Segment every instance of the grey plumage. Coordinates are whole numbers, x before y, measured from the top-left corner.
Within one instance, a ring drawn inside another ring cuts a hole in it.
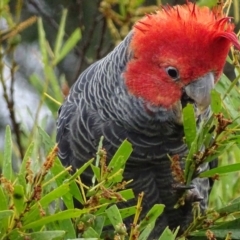
[[[67,166],[71,164],[74,168],[78,168],[95,155],[100,137],[104,135],[104,145],[108,154],[108,160],[113,155],[123,140],[127,139],[133,144],[133,152],[127,163],[124,175],[126,179],[135,179],[131,185],[136,195],[144,190],[145,194],[143,205],[143,216],[155,203],[162,203],[167,206],[163,214],[158,220],[150,239],[158,237],[165,227],[175,228],[180,225],[183,230],[192,219],[191,208],[192,200],[185,204],[187,206],[177,209],[173,209],[181,193],[173,188],[174,181],[170,166],[171,162],[167,156],[167,154],[171,156],[177,154],[181,157],[185,156],[187,152],[187,148],[183,141],[184,134],[182,125],[175,121],[177,113],[172,109],[166,109],[159,107],[154,107],[150,105],[141,98],[137,98],[129,93],[126,88],[123,73],[125,71],[127,62],[133,57],[128,47],[133,33],[131,32],[114,50],[101,60],[93,64],[81,74],[79,78],[72,88],[70,93],[59,111],[59,117],[57,125],[57,141],[59,145],[59,156],[63,164]],[[203,196],[201,203],[201,210],[206,209],[208,198],[208,192],[210,187],[208,179],[203,179],[195,178],[192,183],[195,187],[192,191],[193,195]],[[89,169],[85,174],[85,180],[90,185],[92,174]],[[181,160],[182,168],[184,168],[184,160]],[[209,165],[205,165],[201,168],[207,169]]]

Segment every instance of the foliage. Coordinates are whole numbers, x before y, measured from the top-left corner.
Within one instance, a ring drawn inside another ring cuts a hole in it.
[[[9,109],[12,122],[12,131],[7,125],[5,137],[4,152],[1,157],[0,198],[0,239],[98,239],[103,238],[106,226],[112,226],[114,239],[147,239],[153,228],[157,217],[165,210],[162,204],[154,205],[145,218],[140,221],[141,203],[145,193],[139,193],[137,205],[123,209],[119,209],[116,203],[126,201],[134,197],[132,190],[126,189],[128,182],[122,181],[124,166],[132,150],[131,143],[124,141],[110,162],[106,164],[106,153],[100,141],[96,159],[92,159],[75,172],[71,172],[71,167],[65,168],[58,159],[54,133],[50,136],[43,130],[45,123],[38,124],[38,110],[35,119],[35,124],[30,132],[16,121],[14,110],[13,91],[12,87],[7,91],[3,74],[3,64],[0,65],[1,83],[4,90],[4,97]],[[186,184],[190,184],[194,174],[201,164],[219,158],[219,166],[211,170],[199,173],[198,177],[211,177],[215,182],[211,195],[210,206],[206,213],[201,216],[197,203],[194,207],[194,220],[179,239],[183,240],[191,236],[196,239],[240,239],[239,221],[240,199],[239,194],[240,184],[238,180],[240,167],[240,155],[239,144],[240,140],[239,127],[240,123],[239,112],[239,88],[238,84],[240,75],[239,53],[232,51],[228,61],[233,66],[237,77],[231,82],[224,74],[212,94],[212,115],[197,130],[192,106],[188,105],[184,110],[184,127],[189,153],[186,159],[186,167],[184,172],[180,173]],[[35,74],[31,76],[30,81],[39,94],[40,98],[38,109],[45,105],[50,109],[55,119],[58,108],[63,99],[63,87],[67,84],[64,75],[59,81],[56,71],[57,67],[70,51],[74,49],[82,36],[81,30],[76,28],[66,41],[65,36],[67,10],[63,11],[53,48],[48,41],[41,18],[32,17],[24,21],[20,20],[22,1],[18,0],[14,18],[9,9],[9,1],[1,1],[0,9],[9,26],[8,30],[0,31],[1,53],[0,57],[2,64],[6,56],[12,56],[21,39],[21,32],[37,21],[38,29],[39,43],[43,66],[44,82]],[[155,9],[154,5],[142,7],[143,0],[129,1],[107,1],[101,1],[100,10],[106,20],[111,35],[116,43],[123,38],[130,29],[132,25],[143,13]],[[81,174],[90,166],[94,173],[91,187],[81,182]],[[173,232],[167,227],[158,240],[176,239],[178,228]],[[131,229],[127,230],[122,221],[131,215],[135,216]],[[11,57],[11,87],[14,83],[14,74],[17,70],[16,62]],[[75,210],[73,203],[77,200],[84,207]],[[14,172],[12,167],[16,158],[21,160]],[[184,197],[175,205],[182,204]],[[204,0],[199,2],[204,5]]]
[[[43,163],[39,164],[35,159],[31,159],[32,154],[35,147],[40,147],[32,143],[27,150],[18,173],[12,173],[12,160],[11,156],[12,146],[11,132],[9,127],[6,128],[5,151],[2,173],[0,180],[1,184],[0,192],[1,196],[0,218],[1,222],[1,226],[0,239],[39,239],[75,239],[78,237],[87,238],[89,237],[99,239],[102,233],[103,227],[111,224],[115,230],[115,235],[122,239],[127,235],[127,231],[123,223],[123,219],[131,215],[135,214],[134,223],[129,236],[139,236],[139,239],[146,239],[154,225],[156,219],[163,211],[163,205],[154,205],[152,209],[148,212],[149,218],[148,222],[144,219],[139,223],[139,216],[141,209],[141,201],[143,197],[143,193],[139,195],[139,200],[137,206],[130,207],[126,209],[118,209],[114,203],[128,200],[134,197],[133,191],[124,187],[129,183],[121,180],[124,166],[132,150],[131,143],[124,141],[110,162],[108,166],[106,164],[106,152],[100,147],[98,152],[99,164],[93,165],[93,159],[86,163],[72,175],[68,174],[72,167],[64,168],[56,156],[57,152],[57,148],[47,134],[40,127],[38,130],[41,143],[47,151],[51,149]],[[93,187],[90,188],[81,182],[81,173],[85,171],[90,165],[95,174]],[[81,209],[74,209],[74,198],[81,202],[84,207]],[[65,206],[64,211],[60,199],[61,198]],[[33,167],[36,163],[37,167]]]

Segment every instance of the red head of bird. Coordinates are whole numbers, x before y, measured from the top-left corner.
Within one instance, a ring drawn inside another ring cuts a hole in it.
[[[135,25],[131,42],[130,47],[133,57],[128,64],[124,76],[129,91],[134,95],[141,98],[155,106],[160,106],[169,108],[181,98],[184,87],[198,80],[211,75],[214,82],[218,81],[222,72],[228,52],[232,44],[239,50],[240,46],[236,34],[233,32],[234,26],[231,22],[229,17],[219,16],[207,7],[200,7],[192,3],[188,3],[184,5],[172,7],[164,7],[154,14],[146,16]]]

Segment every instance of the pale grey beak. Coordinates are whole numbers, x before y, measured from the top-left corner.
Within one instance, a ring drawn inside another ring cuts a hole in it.
[[[200,78],[188,85],[184,88],[185,92],[189,98],[191,98],[195,102],[197,109],[201,115],[208,107],[209,106],[211,101],[210,94],[214,86],[214,74],[211,72],[206,75]]]
[[[182,109],[185,107],[187,103],[190,103],[194,104],[196,120],[201,115],[204,119],[204,115],[206,115],[209,110],[209,106],[211,101],[211,98],[210,93],[214,86],[214,74],[210,72],[204,76],[196,80],[190,84],[183,88],[183,95],[180,101],[176,102],[173,106],[172,109],[174,113],[176,123],[181,124],[182,124]]]

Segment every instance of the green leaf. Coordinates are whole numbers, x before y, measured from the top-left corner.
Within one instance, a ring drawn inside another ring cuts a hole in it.
[[[119,209],[121,216],[122,219],[124,219],[135,214],[136,210],[136,206],[130,206],[132,207],[122,208],[124,209]]]
[[[234,203],[233,203],[221,208],[216,210],[216,211],[224,217],[228,214],[236,212],[240,212],[240,203],[239,201]]]
[[[49,80],[50,84],[49,88],[48,86],[48,91],[49,95],[54,96],[54,99],[59,102],[62,102],[63,100],[62,92],[56,75],[52,66],[48,65],[46,65],[44,69],[45,74]],[[48,102],[47,102],[50,107],[57,112],[59,105],[52,101],[53,100],[48,99]],[[40,93],[43,94],[45,90],[46,89],[41,89],[44,90]],[[46,100],[47,100],[47,98],[43,99]],[[51,91],[49,89],[50,87]]]
[[[220,112],[222,108],[221,101],[222,103],[221,98],[220,94],[215,90],[212,90],[211,93],[211,108],[213,112],[214,113],[216,114]]]
[[[21,231],[18,230],[20,229],[14,229],[9,233],[8,238],[10,240],[25,240],[23,235]]]
[[[240,163],[236,163],[234,164],[228,165],[215,168],[208,171],[203,172],[199,174],[199,177],[210,177],[215,175],[216,174],[223,174],[233,172],[240,171]]]
[[[151,223],[146,225],[142,232],[141,233],[138,239],[139,240],[144,240],[148,239],[148,238],[150,234],[154,228],[155,226],[155,222],[153,222]]]
[[[226,117],[230,117],[232,119],[237,119],[238,117],[238,123],[240,123],[239,116],[239,108],[240,96],[238,88],[236,86],[240,76],[239,76],[232,82],[224,75],[222,75],[221,80],[216,84],[215,88],[223,97],[222,96],[223,101],[222,105],[226,114],[224,115],[229,115]]]
[[[93,229],[95,230],[99,237],[101,234],[103,229],[103,225],[104,227],[106,217],[104,216],[97,216],[95,220],[93,225]]]
[[[7,126],[6,129],[5,135],[4,150],[4,154],[2,170],[2,175],[7,179],[10,181],[12,180],[12,146],[11,131],[10,126]]]
[[[99,238],[77,238],[75,239],[66,239],[69,240],[99,240]]]
[[[2,186],[0,186],[0,235],[1,237],[1,232],[4,234],[8,227],[8,218],[6,217],[11,217],[9,216],[13,215],[13,211],[12,210],[8,210],[8,201],[7,196],[4,192]]]
[[[34,144],[32,142],[28,147],[23,160],[21,164],[18,176],[18,183],[23,186],[24,190],[25,192],[26,190],[26,177],[27,171],[26,166],[27,162],[30,158],[32,154],[34,148]]]
[[[0,220],[13,216],[14,212],[15,211],[9,210],[3,210],[5,211],[0,211]],[[1,226],[2,228],[2,225]]]
[[[59,27],[58,26],[58,31],[55,44],[54,53],[55,57],[57,57],[59,55],[60,49],[62,46],[64,36],[65,32],[65,27],[67,15],[67,9],[64,9],[62,15]]]
[[[217,0],[200,0],[196,3],[200,6],[205,6],[212,7],[216,6],[217,2]]]
[[[76,233],[74,224],[72,220],[70,219],[66,219],[59,221],[59,229],[64,230],[66,234],[65,233],[64,239],[69,238],[71,239],[76,238]]]
[[[0,210],[7,210],[8,208],[8,201],[7,196],[4,191],[2,186],[0,184]]]
[[[83,233],[84,238],[93,238],[91,237],[99,238],[99,234],[91,227],[89,227],[85,232],[84,230],[84,235]]]
[[[77,43],[81,38],[81,31],[78,27],[71,35],[64,45],[63,46],[59,54],[54,60],[54,65],[58,64],[75,46]]]
[[[115,205],[114,205],[110,207],[105,211],[111,223],[115,229],[115,231],[118,224],[122,224],[123,223],[121,215],[117,206]]]
[[[15,207],[18,214],[19,215],[21,214],[25,206],[24,191],[24,189],[22,185],[15,185],[14,187],[13,198],[13,202]]]
[[[233,142],[228,144],[220,143],[223,145],[220,145],[217,149],[217,151],[213,153],[208,155],[205,159],[204,162],[210,162],[215,159],[223,153],[227,151],[232,148],[234,144]]]
[[[230,231],[231,233],[231,238],[232,240],[236,239],[236,240],[240,239],[240,233],[239,228],[240,224],[240,220],[239,218],[232,221],[223,222],[223,223],[218,225],[218,226],[211,228],[210,227],[210,231],[214,233],[215,238],[224,240],[226,236]],[[191,233],[191,236],[204,236],[206,240],[206,230],[202,231],[199,231]]]
[[[135,8],[136,8],[143,4],[144,2],[144,0],[134,0],[136,1],[132,1],[134,5],[132,6]]]
[[[129,200],[130,199],[135,198],[135,197],[134,193],[132,189],[127,189],[123,190],[117,193],[121,194],[121,195],[125,200]]]
[[[79,176],[90,166],[91,166],[91,165],[94,160],[95,159],[91,159],[84,164],[72,175],[71,176],[69,180],[67,181],[71,181],[69,182],[73,181]]]
[[[9,0],[3,0],[0,2],[0,7],[3,9],[5,6],[10,7],[6,5],[11,1]]]
[[[92,181],[92,185],[95,186],[95,182],[97,177],[98,181],[100,180],[100,168],[98,171],[97,168],[99,168],[101,156],[100,158],[100,151],[101,151],[103,147],[103,142],[104,138],[105,137],[101,136],[99,141],[98,148],[96,156],[95,166],[96,168],[94,169],[93,167],[94,176],[93,174]]]
[[[100,168],[95,166],[91,164],[92,172],[93,170],[94,175],[99,182],[100,180],[100,175],[101,177],[100,172]]]
[[[38,232],[34,232],[26,235],[30,238],[28,239],[41,240],[52,240],[52,239],[56,240],[56,238],[60,238],[61,236],[61,240],[64,235],[65,235],[65,231],[60,231],[61,230],[57,231],[50,231]]]
[[[116,153],[115,153],[108,166],[110,168],[112,168],[111,175],[117,172],[119,169],[123,167],[131,154],[133,149],[131,143],[126,140],[124,140],[118,149]]]
[[[175,240],[178,230],[178,228],[174,234],[172,231],[168,228],[170,227],[166,227],[162,234],[161,235],[159,239],[160,240]]]
[[[33,205],[28,213],[24,215],[24,225],[28,224],[28,223],[32,222],[36,219],[40,217],[39,206],[40,203],[41,207],[47,207],[50,203],[68,193],[69,189],[69,185],[67,184],[63,184],[52,191],[43,196],[38,202]]]
[[[65,219],[75,218],[80,216],[88,211],[89,210],[84,209],[80,210],[81,209],[70,209],[51,215],[47,216],[32,222],[24,226],[23,225],[23,229],[30,229],[38,227],[41,227],[51,222],[58,221]]]
[[[193,161],[193,157],[196,152],[198,149],[198,145],[197,140],[198,140],[197,136],[193,142],[192,141],[191,147],[188,154],[186,159],[185,162],[185,166],[184,177],[186,181],[186,184],[190,184],[193,175],[195,170],[195,162]]]
[[[9,227],[9,223],[14,214],[14,211],[10,210],[6,210],[4,211],[0,211],[0,239],[4,239],[1,237],[7,232]]]
[[[146,216],[140,223],[139,229],[142,230],[149,224],[153,222],[154,222],[154,225],[158,217],[162,214],[165,207],[163,204],[155,204],[149,211]]]
[[[54,176],[58,176],[58,178],[56,180],[57,184],[60,185],[65,181],[70,184],[70,192],[71,194],[67,194],[63,196],[64,203],[65,203],[68,208],[74,208],[73,201],[71,193],[77,200],[83,204],[83,199],[78,186],[77,185],[75,181],[79,176],[82,173],[91,165],[94,159],[89,160],[89,161],[82,165],[82,167],[77,170],[73,175],[71,175],[66,172],[60,176],[59,177],[59,173],[64,171],[65,169],[62,165],[59,159],[57,158],[54,163],[53,167],[51,168],[51,172],[52,172]]]
[[[184,130],[186,141],[186,143],[189,149],[191,148],[191,144],[193,143],[195,139],[197,134],[196,125],[194,109],[192,105],[193,104],[187,104],[187,105],[183,110],[183,122]]]
[[[126,16],[126,1],[124,0],[119,0],[119,12],[124,19]]]
[[[71,176],[65,169],[58,158],[56,158],[52,167],[50,170],[52,174],[56,177],[55,180],[58,186],[61,186],[66,179],[69,179]],[[70,190],[70,192],[65,194],[66,195],[62,196],[65,206],[70,209],[74,208],[73,200],[72,196],[75,196],[76,199],[83,203],[83,201],[78,187],[76,183],[76,182],[73,181],[69,186]],[[59,174],[62,172],[63,172],[63,174]]]
[[[55,116],[59,107],[59,105],[54,101],[45,96],[44,95],[46,90],[44,84],[43,84],[41,79],[35,74],[32,74],[30,77],[30,81],[32,85],[37,91],[42,98],[44,99],[44,103],[46,104],[53,114]],[[57,101],[62,102],[63,96],[62,98],[60,87],[53,70],[51,66],[48,66],[44,68],[45,75],[47,76],[51,84],[51,85],[47,87],[47,94],[51,96],[54,96],[54,99],[57,99]]]
[[[41,55],[43,59],[42,59],[44,64],[47,65],[48,65],[48,57],[46,43],[47,45],[46,40],[45,33],[43,25],[42,20],[41,18],[38,18],[38,32],[39,42],[41,53]]]
[[[38,126],[38,131],[39,135],[41,138],[41,140],[45,147],[46,151],[46,152],[50,152],[52,148],[53,148],[55,144],[49,136],[42,128]]]
[[[47,206],[53,201],[61,197],[66,194],[69,190],[69,184],[64,183],[64,184],[61,185],[54,189],[50,192],[44,195],[39,201],[39,202],[43,207]]]
[[[136,206],[132,206],[130,207],[119,209],[119,210],[121,217],[121,219],[124,219],[130,216],[133,216],[135,214],[136,210]],[[111,224],[111,222],[109,218],[106,218],[104,225],[105,226],[107,226]],[[97,214],[99,214],[103,212],[103,210],[102,210],[103,208],[100,208],[97,212]]]

